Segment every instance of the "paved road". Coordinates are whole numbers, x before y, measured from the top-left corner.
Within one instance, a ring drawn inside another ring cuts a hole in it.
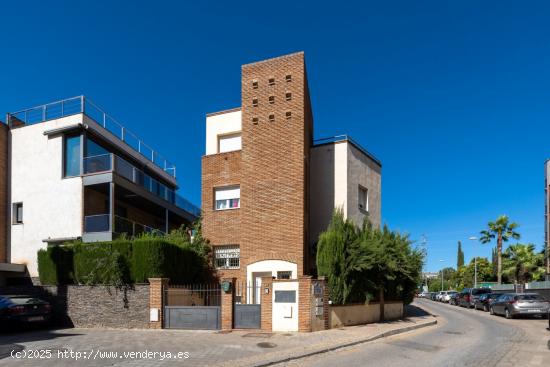
[[[546,330],[548,320],[532,319],[518,319],[508,320],[480,311],[471,310],[425,300],[417,300],[416,304],[438,316],[438,327],[425,329],[373,342],[288,363],[287,366],[304,366],[327,367],[342,366],[351,367],[378,366],[404,367],[413,366],[481,366],[485,367],[494,366],[550,366],[550,331]]]

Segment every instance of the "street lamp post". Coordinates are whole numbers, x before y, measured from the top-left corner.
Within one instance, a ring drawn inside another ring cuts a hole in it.
[[[474,288],[477,288],[477,259],[475,251],[474,252]],[[469,236],[469,240],[476,241],[478,240],[478,238],[474,236],[470,237]],[[475,243],[474,245],[474,250],[475,248]]]

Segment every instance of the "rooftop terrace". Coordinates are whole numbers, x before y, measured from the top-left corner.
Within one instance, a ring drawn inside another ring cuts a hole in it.
[[[88,98],[82,95],[34,107],[7,114],[7,123],[12,127],[18,123],[23,123],[27,125],[35,124],[77,114],[84,114],[93,120],[116,137],[150,161],[173,177],[176,178],[176,166],[170,162],[144,142],[135,134],[126,128],[120,123],[101,109]]]

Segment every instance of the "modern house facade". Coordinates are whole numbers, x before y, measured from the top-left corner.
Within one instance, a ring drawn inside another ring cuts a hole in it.
[[[7,182],[9,187],[7,217],[8,229],[8,262],[26,265],[30,277],[37,276],[36,254],[39,249],[71,240],[80,239],[85,242],[109,241],[123,234],[130,237],[146,232],[167,232],[193,220],[200,214],[199,209],[177,195],[176,168],[131,132],[84,96],[81,96],[8,114],[8,177]]]
[[[301,52],[242,66],[241,95],[241,107],[206,115],[206,153],[202,160],[202,196],[203,234],[213,246],[214,265],[222,277],[232,277],[253,286],[255,291],[246,295],[248,303],[258,303],[261,278],[296,279],[301,276],[315,274],[315,249],[319,233],[327,227],[335,207],[343,207],[345,215],[360,224],[367,215],[375,225],[380,225],[381,187],[381,163],[351,139],[342,137],[315,142],[313,138],[313,119],[304,56]]]

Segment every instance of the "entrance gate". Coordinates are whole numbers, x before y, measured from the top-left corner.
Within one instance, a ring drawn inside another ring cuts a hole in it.
[[[261,329],[261,323],[260,284],[250,283],[242,282],[244,283],[236,283],[234,309],[234,328],[239,329]]]
[[[193,329],[216,330],[221,328],[221,289],[219,284],[213,285],[171,285],[164,291],[164,327],[174,329]]]

